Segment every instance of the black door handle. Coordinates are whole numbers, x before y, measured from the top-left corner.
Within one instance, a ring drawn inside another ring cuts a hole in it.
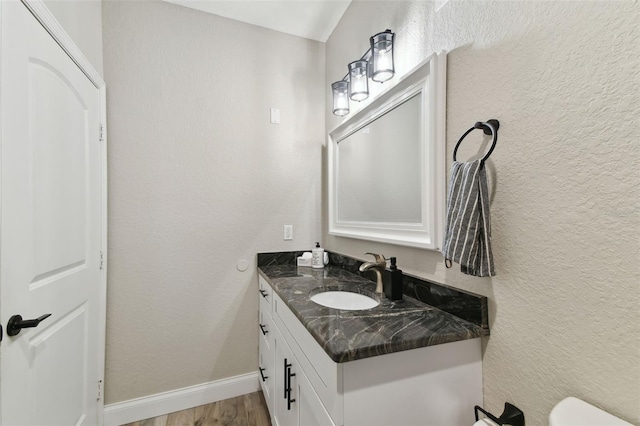
[[[265,291],[261,289],[259,291],[263,297],[263,298],[267,298],[268,297],[268,293]]]
[[[14,315],[10,318],[8,322],[6,331],[8,336],[14,336],[20,333],[21,329],[26,328],[30,328],[37,327],[40,323],[52,314],[45,314],[35,319],[23,320],[21,315]]]

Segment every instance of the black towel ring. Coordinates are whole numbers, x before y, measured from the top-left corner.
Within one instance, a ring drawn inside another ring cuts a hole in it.
[[[490,148],[486,155],[481,159],[481,167],[484,166],[484,163],[489,157],[493,151],[496,145],[497,139],[497,134],[499,127],[499,121],[495,119],[491,119],[486,122],[476,122],[473,127],[467,130],[462,136],[457,143],[454,149],[453,156],[453,160],[456,161],[456,154],[459,147],[463,139],[471,132],[475,129],[482,129],[485,134],[493,136],[492,143]]]

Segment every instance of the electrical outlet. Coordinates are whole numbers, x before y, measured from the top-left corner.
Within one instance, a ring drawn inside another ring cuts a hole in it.
[[[286,240],[293,240],[293,226],[291,225],[284,225],[284,230],[283,239]]]

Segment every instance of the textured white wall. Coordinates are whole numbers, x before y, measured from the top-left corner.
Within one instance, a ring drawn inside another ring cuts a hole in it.
[[[257,339],[256,252],[309,249],[321,234],[321,152],[324,139],[324,44],[222,18],[163,2],[103,2],[105,80],[108,88],[109,172],[109,252],[106,375],[106,404],[242,374],[257,370]],[[269,124],[269,107],[280,107],[282,125]],[[294,241],[282,241],[283,224],[294,225]],[[241,258],[250,262],[247,272],[239,272],[235,265]]]
[[[101,0],[44,0],[45,4],[99,74],[103,76],[102,26],[101,5]]]
[[[448,49],[447,128],[447,158],[451,158],[456,141],[476,120],[500,119],[500,139],[488,165],[491,177],[493,246],[498,275],[492,279],[471,278],[460,273],[458,267],[446,270],[439,253],[329,236],[324,239],[326,248],[363,258],[366,251],[398,256],[399,267],[417,275],[489,296],[491,335],[486,341],[483,355],[485,407],[499,414],[506,400],[524,409],[528,425],[544,425],[552,406],[565,396],[576,395],[635,424],[640,423],[640,202],[640,42],[640,4],[636,2],[500,2],[450,1],[436,13],[432,2],[354,1],[326,44],[326,131],[336,126],[340,119],[330,114],[330,84],[345,75],[347,63],[359,57],[367,48],[369,36],[390,27],[397,32],[396,65],[401,75],[436,50]],[[480,148],[482,138],[474,132],[459,151],[459,159],[472,157]]]

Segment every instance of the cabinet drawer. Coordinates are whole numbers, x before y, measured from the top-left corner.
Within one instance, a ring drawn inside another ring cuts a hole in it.
[[[273,331],[274,327],[273,320],[270,314],[264,311],[261,306],[259,314],[259,324],[258,322],[260,341],[264,343],[268,348],[273,349]]]
[[[341,424],[343,415],[342,398],[342,365],[336,363],[330,358],[297,318],[275,292],[273,298],[273,320],[275,325],[280,331],[300,363],[310,383],[333,420],[337,424]]]
[[[259,339],[259,362],[260,384],[270,413],[273,412],[274,406],[274,389],[276,376],[275,375],[274,355],[274,351],[272,347],[267,346],[264,339]]]
[[[266,311],[268,311],[271,315],[272,311],[272,301],[273,291],[271,287],[262,276],[259,276],[259,289],[261,310],[263,305],[264,305]]]

